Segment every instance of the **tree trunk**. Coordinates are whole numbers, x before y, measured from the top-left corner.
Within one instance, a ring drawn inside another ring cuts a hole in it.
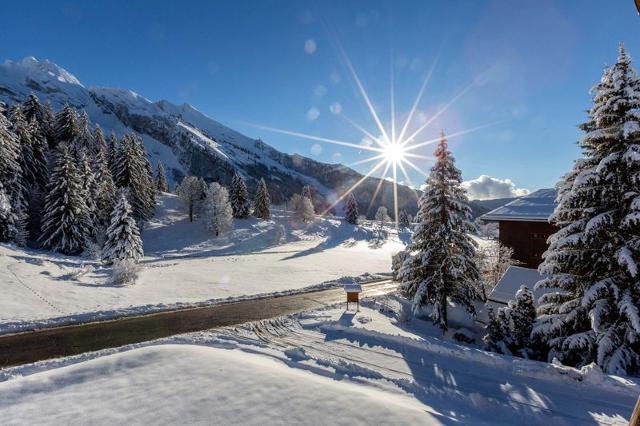
[[[190,202],[189,205],[189,221],[192,222],[193,222],[193,202]]]

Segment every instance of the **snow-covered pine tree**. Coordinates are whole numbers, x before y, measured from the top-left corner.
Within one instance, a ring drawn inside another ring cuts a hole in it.
[[[233,221],[233,210],[229,201],[228,192],[224,187],[214,181],[208,188],[206,198],[204,202],[205,220],[205,225],[208,231],[212,232],[216,237],[232,229]]]
[[[48,192],[45,199],[44,213],[41,239],[43,247],[69,255],[78,254],[85,248],[90,233],[90,229],[87,218],[87,207],[83,198],[82,182],[74,160],[67,146],[63,144],[55,162],[47,188]]]
[[[39,124],[43,122],[44,118],[44,109],[38,98],[35,94],[30,94],[24,102],[22,108],[26,121],[30,122],[35,119]]]
[[[358,206],[355,197],[351,191],[347,197],[345,212],[345,217],[347,222],[351,224],[358,225]]]
[[[556,358],[565,364],[580,367],[595,361],[606,372],[612,374],[638,374],[640,370],[640,289],[638,285],[640,254],[640,81],[631,65],[631,60],[621,43],[617,63],[605,70],[602,79],[592,88],[593,104],[586,122],[580,128],[586,133],[580,142],[584,158],[579,160],[559,184],[558,206],[550,220],[561,229],[550,237],[550,245],[538,270],[551,276],[536,285],[556,289],[540,297],[539,316],[532,337],[539,338],[549,346],[548,359]]]
[[[143,257],[143,244],[140,235],[139,230],[130,205],[127,199],[126,189],[119,189],[116,203],[111,216],[111,221],[106,233],[107,238],[103,250],[103,260],[110,263],[126,260],[137,262]]]
[[[250,203],[249,196],[246,184],[244,180],[240,174],[236,172],[233,177],[229,192],[229,196],[233,211],[234,218],[247,218],[250,214]]]
[[[509,325],[512,343],[511,352],[527,358],[529,358],[531,353],[530,344],[530,337],[533,325],[536,318],[536,309],[534,303],[534,296],[531,290],[523,285],[516,293],[514,300],[508,302],[508,310]]]
[[[29,132],[31,136],[33,162],[31,166],[32,170],[31,173],[34,177],[34,181],[33,183],[38,190],[45,190],[49,175],[48,166],[49,150],[46,136],[39,122],[33,117],[29,123]]]
[[[108,149],[104,134],[100,126],[97,123],[94,128],[93,135],[93,144],[92,148],[90,152],[96,154],[100,152],[104,152],[106,157],[107,149]]]
[[[29,198],[30,190],[34,185],[36,178],[34,174],[34,162],[30,129],[26,121],[20,104],[15,103],[9,111],[9,115],[11,122],[11,131],[17,136],[18,164],[18,168],[12,185],[8,188],[14,220],[15,228],[13,239],[19,246],[25,246],[29,236],[28,230],[29,216]]]
[[[408,213],[403,209],[401,209],[399,213],[398,224],[399,227],[403,229],[408,229],[410,226],[410,221]]]
[[[169,192],[169,185],[167,179],[165,170],[162,162],[158,161],[156,166],[155,183],[156,190],[160,193]]]
[[[418,224],[408,248],[414,255],[403,264],[399,274],[405,295],[412,299],[414,312],[428,306],[432,309],[431,316],[434,322],[444,331],[448,328],[448,304],[451,300],[471,313],[475,312],[473,301],[478,299],[474,284],[480,277],[474,260],[476,244],[469,235],[476,229],[472,222],[470,209],[466,203],[466,195],[461,185],[462,181],[461,172],[454,166],[454,159],[448,150],[446,140],[443,133],[435,153],[436,161],[426,182],[427,186],[419,201],[419,211],[415,220]]]
[[[13,230],[15,229],[14,218],[11,207],[10,199],[6,192],[1,181],[0,183],[0,242],[5,242],[11,240],[13,236]]]
[[[71,142],[70,148],[78,163],[79,167],[81,167],[81,154],[89,155],[94,152],[95,149],[94,136],[91,130],[88,115],[83,109],[79,114],[77,124],[78,131],[77,133]]]
[[[14,241],[16,236],[19,232],[18,226],[20,219],[20,213],[15,211],[16,199],[16,188],[18,189],[17,194],[20,194],[21,172],[18,160],[19,154],[19,148],[18,137],[10,130],[11,124],[4,115],[0,114],[0,183],[4,189],[9,205],[5,210],[10,216],[4,221],[0,230],[0,241]]]
[[[199,208],[198,204],[200,200],[201,188],[198,178],[194,176],[185,176],[181,182],[176,188],[176,193],[181,199],[186,206],[190,222],[192,222],[196,213]]]
[[[96,214],[98,233],[105,229],[109,226],[111,213],[113,209],[116,199],[116,194],[115,185],[108,165],[106,147],[97,151],[93,164],[95,188],[91,191],[96,194],[96,198],[95,202],[96,208]]]
[[[73,141],[80,131],[77,113],[70,105],[67,104],[56,114],[53,126],[53,132],[54,146],[64,142],[69,143]]]
[[[512,355],[511,351],[509,348],[511,341],[508,326],[509,321],[506,316],[504,309],[498,309],[497,315],[492,307],[488,307],[488,316],[489,320],[485,329],[485,335],[483,336],[483,340],[486,350],[503,354]]]
[[[265,180],[261,178],[258,184],[254,201],[254,216],[261,219],[267,220],[271,219],[271,200]]]
[[[54,145],[55,141],[55,132],[54,130],[55,126],[56,116],[48,100],[46,100],[43,109],[43,117],[41,123],[40,122],[41,129],[47,141],[47,143],[50,148]]]
[[[107,158],[109,167],[115,182],[116,170],[117,169],[116,164],[118,164],[119,160],[121,144],[116,135],[112,132],[109,138],[107,152]]]
[[[117,153],[114,163],[115,174],[113,176],[115,184],[119,187],[129,189],[128,195],[134,216],[137,221],[142,221],[147,220],[153,216],[155,205],[155,187],[151,174],[150,165],[141,140],[136,136],[132,134],[126,134],[123,139]]]
[[[86,152],[86,148],[80,148],[77,159],[78,165],[78,170],[80,178],[82,191],[82,196],[85,201],[87,221],[91,239],[95,238],[99,223],[98,212],[96,203],[99,196],[99,186],[94,172]]]

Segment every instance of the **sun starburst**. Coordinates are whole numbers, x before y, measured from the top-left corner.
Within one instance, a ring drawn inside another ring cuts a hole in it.
[[[321,215],[326,214],[376,172],[382,169],[376,189],[369,206],[371,208],[384,182],[390,179],[393,185],[394,215],[396,226],[398,225],[398,175],[401,174],[412,189],[412,181],[407,171],[407,167],[423,176],[427,176],[426,172],[411,160],[416,159],[434,161],[434,157],[416,154],[415,150],[438,142],[439,138],[417,141],[416,138],[455,103],[473,88],[475,80],[459,92],[448,102],[414,130],[409,132],[420,103],[425,93],[438,60],[434,60],[419,90],[406,119],[397,134],[397,124],[393,68],[391,68],[390,87],[390,128],[385,127],[350,59],[340,45],[339,47],[343,60],[370,114],[375,128],[373,133],[341,112],[338,115],[373,143],[369,145],[362,144],[271,127],[248,123],[252,127],[318,142],[327,143],[373,153],[371,157],[348,164],[349,167],[370,163],[374,163],[365,175],[340,195]],[[491,123],[447,134],[448,139],[458,137],[497,124]],[[378,133],[381,135],[377,137],[373,134]]]

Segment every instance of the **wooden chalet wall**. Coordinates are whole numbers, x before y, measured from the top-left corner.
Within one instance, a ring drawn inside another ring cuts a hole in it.
[[[549,223],[545,222],[507,221],[499,221],[499,239],[502,244],[511,247],[514,252],[514,258],[524,264],[520,265],[531,268],[537,268],[542,260],[542,255],[548,247],[547,240],[550,235],[556,232],[557,228]]]

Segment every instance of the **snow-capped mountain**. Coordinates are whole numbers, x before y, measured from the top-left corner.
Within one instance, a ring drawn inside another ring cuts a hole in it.
[[[137,132],[143,139],[152,163],[162,162],[173,182],[179,181],[184,174],[191,174],[228,184],[235,170],[247,177],[251,190],[260,178],[265,178],[276,203],[282,202],[305,185],[311,185],[317,189],[316,204],[325,205],[333,201],[348,188],[362,178],[361,174],[342,165],[321,163],[299,155],[282,153],[261,140],[250,138],[210,118],[188,104],[177,105],[165,100],[154,102],[130,90],[117,88],[86,87],[72,73],[49,61],[28,57],[19,62],[7,61],[0,65],[0,99],[8,104],[22,101],[31,93],[37,95],[43,103],[47,99],[57,111],[65,104],[86,110],[92,122],[99,124],[107,134],[114,132],[118,135],[132,131]],[[391,183],[383,181],[376,202],[370,208],[370,201],[380,180],[368,177],[354,192],[359,202],[361,212],[373,216],[378,205],[384,204],[391,212],[393,200]],[[414,213],[416,195],[409,187],[399,186],[399,204]]]

